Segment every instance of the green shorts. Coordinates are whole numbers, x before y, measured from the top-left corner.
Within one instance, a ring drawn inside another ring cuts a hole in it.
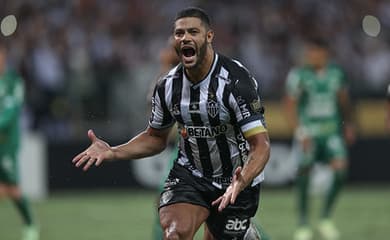
[[[327,164],[334,159],[347,160],[347,150],[345,142],[343,136],[336,134],[331,134],[333,135],[321,136],[312,138],[312,144],[307,152],[303,152],[302,147],[298,143],[300,155],[298,162],[300,166],[308,166],[313,164],[317,162],[320,163]]]
[[[18,170],[18,166],[16,153],[0,153],[0,183],[11,184],[9,185],[14,185],[18,184],[19,180]]]

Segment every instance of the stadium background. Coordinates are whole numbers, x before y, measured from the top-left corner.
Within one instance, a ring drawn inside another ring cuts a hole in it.
[[[148,116],[146,95],[159,73],[159,50],[165,46],[172,28],[172,20],[179,9],[191,5],[203,7],[210,13],[216,34],[214,47],[217,51],[240,60],[249,68],[261,84],[264,105],[272,143],[272,157],[267,169],[259,219],[274,239],[288,239],[294,228],[294,197],[292,188],[294,165],[290,151],[291,130],[287,126],[280,102],[287,71],[292,65],[301,62],[302,39],[309,34],[319,34],[329,38],[335,60],[345,68],[349,79],[355,112],[358,140],[351,148],[351,160],[347,189],[340,201],[335,220],[343,227],[347,239],[387,239],[390,234],[388,227],[390,222],[389,155],[390,134],[384,127],[385,106],[384,97],[386,86],[390,81],[390,1],[382,0],[314,0],[180,1],[137,0],[125,1],[93,0],[64,1],[56,0],[4,0],[0,2],[1,37],[9,48],[9,64],[22,73],[26,83],[26,101],[22,121],[24,136],[21,167],[23,188],[34,199],[34,206],[42,227],[42,239],[47,240],[78,239],[150,239],[156,188],[164,172],[167,157],[161,156],[143,161],[110,163],[101,168],[84,173],[72,166],[71,158],[89,144],[85,135],[89,127],[112,144],[123,142],[144,128]],[[10,240],[17,239],[19,222],[12,209],[4,201],[0,203],[0,239]],[[320,194],[326,185],[327,171],[323,170],[313,183],[313,194]],[[14,15],[16,21],[10,20],[9,15]]]

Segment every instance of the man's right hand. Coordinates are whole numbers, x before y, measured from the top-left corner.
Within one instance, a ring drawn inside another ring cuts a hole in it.
[[[85,171],[89,169],[94,163],[96,165],[94,166],[99,166],[103,161],[110,160],[114,159],[114,154],[109,144],[102,140],[97,137],[96,136],[92,130],[88,130],[88,136],[92,143],[91,144],[87,149],[79,154],[75,157],[74,157],[72,161],[75,165],[76,167],[80,167],[84,164],[83,170]]]

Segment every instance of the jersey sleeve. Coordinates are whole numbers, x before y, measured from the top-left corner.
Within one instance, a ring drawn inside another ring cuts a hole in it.
[[[167,106],[165,95],[166,97],[165,86],[165,81],[164,80],[158,82],[153,92],[153,94],[151,100],[151,113],[149,121],[149,126],[156,129],[164,129],[170,127],[174,124],[175,121],[170,112]]]
[[[286,88],[285,90],[287,95],[294,98],[300,97],[299,96],[301,92],[300,83],[301,79],[300,77],[299,70],[297,69],[291,69],[287,76],[286,83]]]
[[[12,85],[9,89],[9,90],[4,97],[1,103],[0,110],[0,129],[3,129],[8,127],[14,121],[22,106],[24,98],[24,87],[22,79],[20,79],[20,77],[15,76]]]
[[[260,97],[258,84],[256,80],[251,76],[247,76],[242,79],[237,80],[231,94],[229,98],[229,104],[231,108],[234,112],[238,124],[245,138],[252,136],[259,133],[266,132],[266,127],[264,115],[264,109],[262,105]]]

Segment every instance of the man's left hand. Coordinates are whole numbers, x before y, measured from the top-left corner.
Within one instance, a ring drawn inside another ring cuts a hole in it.
[[[230,204],[234,204],[238,195],[246,186],[246,182],[241,173],[243,167],[239,167],[235,170],[231,184],[229,186],[226,190],[224,194],[214,201],[212,202],[212,206],[220,205],[218,207],[218,211],[221,211],[220,212]]]

